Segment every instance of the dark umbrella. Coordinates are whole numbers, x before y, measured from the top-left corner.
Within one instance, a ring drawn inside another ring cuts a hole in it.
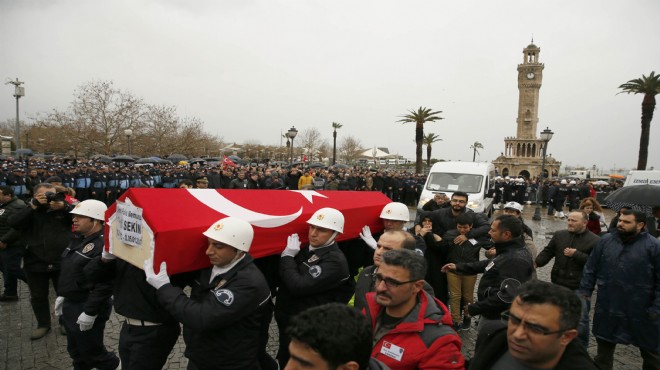
[[[95,162],[104,163],[110,163],[114,160],[111,157],[103,155],[99,155],[94,158]]]
[[[135,160],[133,157],[125,155],[121,155],[113,158],[111,159],[115,162],[125,162],[123,163],[131,162],[135,162]]]
[[[326,166],[322,163],[320,163],[316,162],[318,163],[313,163],[308,167],[313,168],[322,168]]]
[[[344,164],[335,164],[337,165],[334,165],[334,167],[339,168],[345,169],[350,167],[349,166]]]
[[[190,163],[204,163],[208,161],[206,159],[198,158],[193,158],[187,161]]]
[[[141,158],[137,160],[136,159],[136,163],[160,163],[160,160],[157,158]]]
[[[172,154],[168,156],[167,159],[173,162],[184,161],[182,160],[187,160],[187,158],[185,155],[181,154]]]
[[[660,205],[660,186],[654,185],[639,185],[635,186],[630,186],[624,187],[612,193],[605,198],[605,202],[609,204],[621,203],[645,206],[651,206],[651,207]]]

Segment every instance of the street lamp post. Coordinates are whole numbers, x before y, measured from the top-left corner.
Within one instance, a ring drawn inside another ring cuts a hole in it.
[[[127,149],[128,155],[131,155],[131,137],[133,132],[131,129],[128,129],[124,130],[124,133],[127,137]]]
[[[536,205],[535,212],[533,216],[533,220],[537,221],[541,221],[541,196],[543,184],[545,177],[545,164],[547,148],[548,144],[552,137],[554,133],[547,126],[546,129],[541,132],[540,137],[543,142],[542,160],[542,164],[540,180],[538,185]]]
[[[293,157],[294,149],[293,151],[294,145],[294,139],[296,136],[298,132],[298,130],[293,126],[288,130],[287,135],[291,141],[290,151],[291,155],[290,156],[290,165],[292,165],[293,161]]]
[[[25,95],[24,87],[20,87],[24,82],[19,81],[17,77],[15,81],[8,81],[7,84],[13,84],[15,87],[15,92],[13,96],[16,98],[16,111],[15,134],[15,149],[17,152],[20,147],[20,136],[19,113],[19,99]]]

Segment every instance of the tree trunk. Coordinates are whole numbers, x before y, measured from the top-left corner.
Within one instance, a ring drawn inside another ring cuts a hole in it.
[[[427,144],[427,149],[426,147],[427,155],[427,167],[429,167],[431,166],[430,162],[432,150],[432,146],[429,144]]]
[[[333,156],[332,165],[335,165],[336,163],[336,141],[337,133],[335,129],[333,132]]]
[[[422,156],[423,134],[423,122],[416,122],[416,133],[415,137],[416,147],[416,167],[415,165],[416,173],[418,174],[422,173],[423,161]]]
[[[646,170],[648,153],[648,149],[650,134],[650,124],[652,120],[655,106],[656,105],[655,96],[650,94],[646,94],[643,101],[642,106],[641,129],[640,143],[638,161],[637,170]]]

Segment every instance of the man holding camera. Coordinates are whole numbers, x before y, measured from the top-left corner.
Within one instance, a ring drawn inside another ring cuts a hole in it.
[[[9,226],[19,230],[27,247],[24,257],[24,269],[26,273],[31,296],[31,303],[37,322],[37,328],[32,332],[31,339],[35,340],[43,337],[50,331],[51,321],[49,297],[49,280],[57,290],[60,269],[61,255],[72,239],[72,218],[70,213],[72,206],[64,201],[64,193],[57,193],[54,186],[48,183],[42,183],[35,186],[34,191],[34,196],[29,202],[29,206],[22,209],[10,217],[8,221]]]

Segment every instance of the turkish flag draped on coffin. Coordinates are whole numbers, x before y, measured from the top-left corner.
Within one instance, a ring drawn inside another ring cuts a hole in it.
[[[140,268],[145,260],[153,255],[156,270],[162,261],[166,261],[169,274],[191,271],[209,266],[209,261],[205,253],[208,243],[207,238],[201,234],[217,220],[229,216],[241,218],[251,223],[256,233],[249,253],[255,258],[281,253],[286,245],[287,237],[297,232],[303,245],[307,242],[308,227],[306,222],[317,209],[328,207],[340,210],[345,218],[344,233],[337,236],[339,241],[357,238],[363,226],[368,225],[374,233],[382,230],[382,223],[379,218],[382,207],[392,201],[380,192],[290,190],[239,190],[130,188],[106,211],[105,240],[106,250]]]

